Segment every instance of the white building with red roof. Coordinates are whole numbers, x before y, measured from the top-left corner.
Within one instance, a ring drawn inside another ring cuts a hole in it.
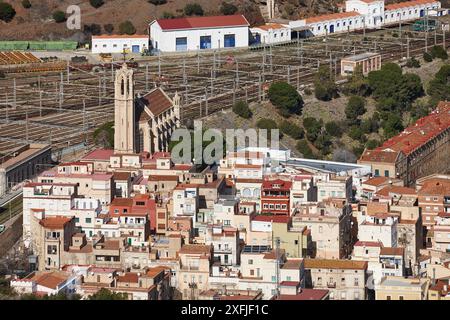
[[[243,15],[228,15],[226,16],[188,17],[169,19],[160,19],[152,21],[149,26],[150,39],[153,50],[160,52],[177,52],[208,49],[233,48],[236,47],[248,47],[249,43],[249,23]]]

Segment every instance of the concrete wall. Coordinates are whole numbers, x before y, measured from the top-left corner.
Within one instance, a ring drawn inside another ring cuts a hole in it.
[[[19,217],[12,225],[11,227],[10,227],[0,234],[0,257],[3,257],[13,246],[22,236],[22,216]]]

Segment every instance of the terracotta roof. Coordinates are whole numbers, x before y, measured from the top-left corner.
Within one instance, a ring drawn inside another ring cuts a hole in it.
[[[142,98],[144,102],[148,108],[153,114],[155,117],[159,115],[169,109],[173,106],[172,102],[160,88],[156,88]]]
[[[55,289],[69,278],[69,275],[65,273],[59,272],[47,272],[40,274],[36,275],[31,279],[34,281],[39,285],[43,286],[47,288]]]
[[[304,260],[298,259],[289,259],[283,264],[282,269],[286,269],[299,270],[302,264],[302,261]]]
[[[83,157],[82,160],[108,160],[109,162],[110,157],[114,155],[114,150],[110,149],[98,149],[91,152]]]
[[[352,11],[350,12],[335,13],[316,16],[305,19],[306,24],[309,24],[322,22],[341,19],[355,17],[360,16],[360,14]]]
[[[127,273],[123,275],[118,277],[118,281],[120,282],[137,283],[138,283],[139,279],[139,277],[137,273]]]
[[[300,284],[300,282],[296,281],[283,281],[279,284],[282,286],[289,287],[298,287]]]
[[[277,254],[276,250],[272,250],[272,251],[265,254],[263,258],[266,259],[273,260],[277,259]],[[279,257],[285,254],[285,250],[284,249],[280,249],[279,252]]]
[[[253,218],[253,221],[269,222],[280,223],[287,223],[290,221],[290,217],[289,216],[273,215],[268,216],[266,215],[258,215]]]
[[[178,176],[174,175],[151,175],[150,177],[149,175],[148,181],[178,181]]]
[[[128,172],[114,172],[113,174],[114,180],[127,180],[130,178],[131,174]]]
[[[433,4],[437,3],[437,1],[425,0],[416,0],[412,1],[409,1],[391,4],[385,5],[385,11],[388,10],[393,10],[405,8],[422,5],[429,4]]]
[[[65,225],[71,221],[72,219],[71,217],[55,216],[53,217],[48,217],[40,220],[39,223],[41,225],[45,228],[52,229],[63,229]]]
[[[383,196],[389,196],[390,193],[406,195],[416,195],[417,193],[415,189],[406,187],[398,186],[391,186],[389,185],[376,192],[376,195]]]
[[[395,247],[397,248],[391,247],[382,247],[380,251],[380,255],[394,255],[399,256],[399,255],[403,256],[404,254],[404,248],[400,247]]]
[[[374,150],[380,151],[388,149],[393,150],[398,152],[401,151],[408,156],[412,152],[432,139],[450,127],[450,102],[440,102],[437,108],[428,115],[418,120],[412,125],[408,127],[398,135],[389,139],[381,146]]]
[[[277,23],[268,23],[266,24],[254,27],[255,28],[260,29],[266,31],[271,30],[284,29],[288,28],[287,26]]]
[[[418,192],[419,195],[431,195],[450,196],[450,180],[446,179],[438,179],[436,178],[431,180],[427,180],[422,187]]]
[[[279,300],[323,300],[328,296],[329,292],[328,290],[316,289],[301,289],[301,292],[295,295],[280,295]]]
[[[111,206],[130,206],[130,208],[133,204],[133,199],[131,198],[114,198],[112,202],[111,201]]]
[[[226,27],[245,26],[249,26],[249,23],[243,15],[229,15],[225,16],[216,16],[194,17],[188,17],[172,19],[160,19],[156,20],[162,30],[166,31],[169,30],[192,29],[209,28],[221,28]]]
[[[399,153],[395,151],[385,151],[374,149],[376,150],[365,150],[361,156],[359,160],[359,161],[370,162],[377,162],[394,164],[396,161]]]
[[[382,247],[382,244],[380,242],[372,241],[357,241],[354,246],[369,247]]]
[[[359,270],[363,270],[367,269],[367,265],[368,265],[367,261],[343,260],[319,259],[304,259],[305,269],[344,269]]]
[[[389,181],[391,179],[387,177],[373,177],[368,180],[362,183],[364,184],[374,186],[378,186],[383,184]]]
[[[188,245],[184,245],[181,249],[179,253],[182,254],[209,254],[211,251],[211,246],[207,245],[197,245],[192,244]]]

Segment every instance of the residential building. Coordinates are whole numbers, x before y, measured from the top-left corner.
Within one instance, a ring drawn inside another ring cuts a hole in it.
[[[430,281],[428,278],[409,278],[389,276],[383,278],[379,284],[375,285],[375,296],[376,300],[428,300],[428,292]]]

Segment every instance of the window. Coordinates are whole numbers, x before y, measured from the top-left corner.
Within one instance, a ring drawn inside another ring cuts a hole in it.
[[[55,245],[49,245],[47,248],[47,254],[56,254],[57,252],[57,246]]]
[[[272,278],[271,276],[272,282],[276,282],[276,276],[272,276]]]
[[[384,176],[387,177],[389,177],[389,170],[385,170],[384,172]]]
[[[224,35],[224,47],[235,47],[235,35],[233,34],[229,34],[231,35]]]
[[[86,218],[85,221],[87,223],[91,223],[91,218]]]
[[[251,259],[249,259],[248,262],[249,265],[252,265],[253,264],[253,260]]]
[[[359,278],[355,278],[354,281],[354,286],[359,286]]]
[[[399,300],[404,300],[404,296],[399,296]]]
[[[389,296],[386,296],[386,300],[391,300],[391,296],[387,295]]]
[[[379,169],[375,169],[375,176],[379,176]]]
[[[187,51],[187,37],[179,37],[181,38],[176,38],[176,51]]]
[[[201,36],[200,39],[200,49],[211,49],[211,36]]]

